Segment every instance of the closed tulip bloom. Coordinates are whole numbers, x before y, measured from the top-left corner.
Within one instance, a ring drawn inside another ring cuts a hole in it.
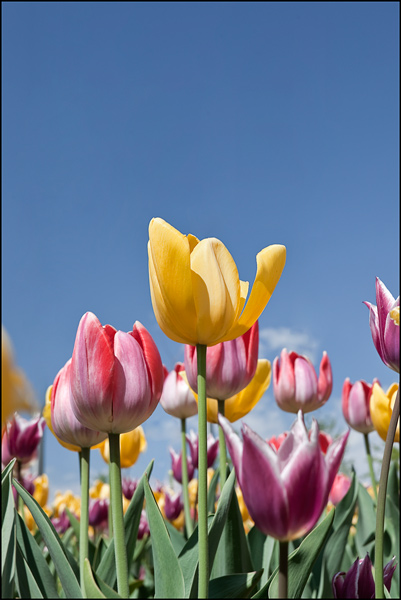
[[[350,487],[351,483],[351,479],[346,475],[342,473],[337,473],[331,488],[329,496],[329,501],[335,506],[342,500],[347,493]]]
[[[70,526],[70,522],[68,517],[65,511],[63,511],[60,515],[59,517],[53,517],[50,519],[55,529],[56,529],[57,533],[61,534],[65,533]]]
[[[197,403],[193,393],[187,382],[181,377],[180,372],[184,370],[184,364],[181,362],[177,362],[173,370],[167,373],[164,382],[162,394],[160,399],[160,403],[165,411],[170,415],[180,419],[185,419],[194,416],[198,411]]]
[[[93,312],[87,312],[80,321],[74,347],[71,366],[71,386],[73,411],[82,424],[96,430],[108,433],[124,433],[133,430],[149,418],[156,408],[162,392],[164,377],[162,362],[157,348],[152,338],[145,328],[137,320],[131,332],[116,331],[110,324],[103,327]]]
[[[125,497],[129,500],[131,500],[136,489],[138,485],[138,480],[134,479],[124,478],[122,480],[122,492]]]
[[[212,434],[207,435],[207,467],[210,468],[213,464],[217,456],[218,451],[219,447],[219,440],[214,438]],[[199,445],[198,436],[192,429],[189,434],[186,435],[186,439],[189,445],[190,449],[190,453],[192,462],[195,468],[198,468],[198,447]]]
[[[89,502],[89,524],[93,527],[101,527],[107,525],[108,521],[109,503],[109,499],[97,499],[91,498]]]
[[[333,442],[324,456],[320,449],[318,438],[319,428],[316,420],[313,420],[310,441],[301,410],[289,433],[277,451],[245,424],[242,425],[243,441],[237,436],[227,419],[219,415],[219,422],[223,429],[230,454],[249,514],[260,531],[281,541],[289,541],[301,537],[314,527],[327,503],[330,490],[342,459],[349,431]]]
[[[301,409],[304,414],[318,409],[326,403],[332,391],[332,373],[330,361],[326,352],[323,352],[318,378],[312,363],[306,356],[300,355],[293,351],[289,353],[284,347],[279,358],[275,357],[273,364],[273,389],[275,398],[278,405],[283,411],[297,413]]]
[[[370,400],[370,412],[372,421],[375,429],[381,438],[385,441],[387,436],[387,432],[389,427],[393,409],[399,385],[395,382],[390,386],[386,392],[381,387],[378,383],[374,383]],[[398,422],[394,440],[395,442],[399,442],[399,434],[400,420],[398,417]]]
[[[345,599],[375,598],[375,584],[372,572],[372,563],[368,553],[364,559],[357,558],[347,573],[341,571],[334,576],[332,582],[333,598]],[[392,577],[396,568],[396,558],[395,557],[383,568],[383,583],[390,593]]]
[[[5,466],[15,457],[20,464],[26,464],[36,456],[38,446],[43,436],[43,432],[45,425],[44,419],[40,416],[31,420],[27,420],[15,413],[10,421],[7,422],[2,438],[2,461]]]
[[[129,468],[135,464],[140,454],[146,450],[147,444],[143,428],[140,426],[132,431],[120,435],[120,464],[121,468]],[[107,437],[99,447],[102,457],[106,463],[109,463],[110,455],[109,441]]]
[[[369,309],[369,321],[373,342],[378,353],[383,362],[390,368],[396,372],[400,372],[399,343],[400,336],[399,323],[399,308],[400,298],[395,299],[377,276],[376,278],[376,297],[377,307],[366,301],[364,303]]]
[[[370,412],[370,400],[373,384],[379,380],[375,379],[371,385],[362,380],[356,382],[353,385],[348,377],[344,382],[342,392],[342,409],[344,417],[347,422],[352,428],[361,433],[367,434],[374,430]]]
[[[183,509],[183,504],[181,500],[181,495],[178,493],[174,493],[170,495],[168,492],[165,492],[164,497],[164,512],[167,519],[172,521],[178,518],[180,514]]]
[[[182,451],[179,455],[171,448],[169,449],[170,453],[172,462],[172,472],[175,479],[180,483],[182,483]],[[194,466],[189,455],[187,458],[187,464],[188,478],[189,482],[192,478],[194,473]]]
[[[89,448],[98,444],[104,440],[107,434],[83,426],[74,414],[72,406],[72,399],[70,383],[71,367],[71,359],[69,359],[62,369],[58,373],[54,381],[51,394],[51,416],[52,428],[56,435],[64,442],[68,444],[72,444],[81,448]]]
[[[283,245],[273,245],[266,248],[257,255],[257,271],[255,281],[248,300],[245,305],[248,288],[248,283],[241,281],[233,258],[222,242],[215,238],[207,238],[200,241],[193,235],[185,236],[162,219],[155,218],[150,221],[148,250],[150,289],[153,308],[159,325],[165,334],[174,341],[195,346],[199,344],[211,346],[220,342],[232,340],[245,333],[257,320],[267,304],[280,277],[285,264],[286,250]]]

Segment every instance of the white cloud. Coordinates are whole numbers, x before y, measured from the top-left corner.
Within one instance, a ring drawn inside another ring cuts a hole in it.
[[[269,352],[270,351],[274,352],[278,355],[284,347],[289,351],[294,351],[300,354],[306,355],[314,363],[317,359],[317,352],[319,345],[318,341],[305,332],[294,331],[287,327],[280,327],[278,328],[264,328],[259,331],[260,349],[260,354]]]

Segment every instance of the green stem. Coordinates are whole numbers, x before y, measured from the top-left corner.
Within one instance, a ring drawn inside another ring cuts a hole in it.
[[[371,480],[374,494],[376,502],[377,504],[377,483],[375,477],[373,466],[373,462],[370,449],[370,445],[368,437],[368,434],[364,434],[365,446],[368,461]]]
[[[198,589],[198,598],[208,598],[209,565],[208,546],[207,507],[207,410],[206,387],[206,353],[207,347],[201,344],[197,344],[197,364],[198,374],[197,378],[198,396],[198,438],[199,442],[198,475],[198,532],[199,554]]]
[[[227,462],[227,455],[226,448],[224,432],[219,424],[219,454],[220,476],[220,495],[226,480]],[[223,400],[218,400],[218,411],[223,417],[225,413],[225,404]]]
[[[89,557],[88,548],[89,550],[88,539],[89,515],[89,479],[90,457],[90,447],[87,448],[82,448],[79,453],[80,459],[81,492],[81,504],[80,527],[79,556],[80,554],[80,580],[83,597],[86,597],[84,586],[84,559]]]
[[[124,598],[129,598],[128,573],[127,559],[125,539],[122,494],[120,459],[120,434],[109,433],[110,461],[109,465],[110,481],[110,489],[111,501],[110,506],[112,510],[113,535],[115,551],[117,581],[118,593]]]
[[[186,419],[182,417],[181,422],[181,428],[182,450],[182,480],[183,496],[184,504],[185,526],[188,539],[192,533],[193,529],[192,520],[191,518],[190,507],[188,485],[188,475],[186,445]]]
[[[385,598],[384,592],[383,573],[383,551],[384,529],[385,507],[387,484],[392,451],[397,426],[400,412],[399,405],[399,390],[398,390],[392,413],[389,427],[387,433],[383,456],[378,495],[376,519],[375,548],[375,598],[380,599]]]
[[[278,581],[279,591],[278,598],[288,598],[288,541],[279,541],[279,577]]]

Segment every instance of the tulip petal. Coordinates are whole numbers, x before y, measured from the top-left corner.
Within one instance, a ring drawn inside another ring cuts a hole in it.
[[[296,406],[301,407],[304,413],[308,412],[316,407],[318,380],[313,366],[309,360],[301,356],[296,359],[294,365],[294,372],[296,384],[295,389],[295,402]]]
[[[325,456],[325,460],[326,466],[328,470],[327,493],[328,494],[333,484],[336,475],[340,466],[344,453],[346,444],[350,433],[350,428],[345,433],[334,441],[329,447]]]
[[[235,469],[238,482],[241,487],[242,475],[242,462],[243,444],[238,435],[234,431],[228,420],[220,414],[218,416],[218,422],[222,429],[224,433],[227,446]]]
[[[207,238],[197,243],[190,256],[190,262],[192,274],[192,281],[197,321],[197,340],[199,344],[212,345],[225,335],[237,319],[239,313],[241,290],[237,267],[230,253],[221,241],[215,238]]]
[[[192,236],[191,241],[177,230],[160,218],[153,218],[149,226],[149,241],[148,246],[150,286],[153,306],[156,318],[161,328],[170,338],[180,342],[196,344],[196,313],[193,295],[192,278],[190,264],[190,247],[196,239]]]
[[[332,378],[332,373],[331,364],[328,356],[326,351],[323,351],[323,356],[320,365],[319,375],[318,382],[318,398],[321,406],[326,403],[331,394],[333,385]]]
[[[146,329],[139,321],[135,321],[131,335],[132,335],[141,347],[147,368],[149,380],[151,384],[152,391],[152,395],[156,400],[160,399],[162,393],[164,380],[164,373],[161,358],[155,342]]]
[[[225,415],[230,422],[234,422],[248,414],[260,400],[270,385],[271,377],[271,363],[266,359],[258,359],[256,371],[254,376],[246,387],[240,392],[231,398],[227,399],[224,405],[225,411]]]

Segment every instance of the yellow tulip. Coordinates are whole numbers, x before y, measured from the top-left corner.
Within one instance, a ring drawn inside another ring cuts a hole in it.
[[[258,359],[257,369],[255,375],[248,385],[239,393],[224,401],[224,406],[225,416],[230,422],[234,422],[243,417],[251,411],[261,398],[270,385],[271,377],[271,363],[266,359]],[[218,423],[218,401],[211,398],[207,398],[207,420],[211,423]],[[187,382],[185,371],[179,373]],[[194,396],[198,402],[198,395],[194,392]]]
[[[110,497],[110,488],[109,484],[104,482],[100,480],[96,480],[94,484],[89,490],[89,495],[91,498],[100,499],[109,499]]]
[[[120,458],[121,468],[128,468],[135,464],[140,454],[146,450],[147,444],[143,428],[140,426],[129,432],[120,434]],[[109,463],[109,459],[110,455],[109,450],[109,441],[107,437],[102,443],[97,446],[99,449],[102,456],[106,463]]]
[[[221,342],[231,340],[245,333],[257,320],[269,301],[284,268],[287,250],[281,245],[270,245],[257,254],[257,273],[248,301],[245,305],[249,284],[240,280],[235,262],[227,249],[221,241],[215,238],[206,238],[201,241],[191,234],[185,236],[161,218],[155,218],[150,221],[148,247],[150,287],[153,309],[159,325],[165,334],[176,342],[193,345],[201,344],[211,346]]]
[[[54,516],[58,517],[62,514],[66,507],[74,514],[79,518],[80,516],[81,501],[79,496],[74,496],[71,490],[67,490],[65,493],[57,492],[56,494],[53,508],[54,510]]]
[[[387,434],[398,389],[398,383],[393,383],[388,389],[386,393],[378,383],[374,383],[370,400],[370,413],[373,424],[380,437],[385,441]],[[399,418],[394,441],[399,443]]]
[[[42,508],[46,505],[48,499],[49,487],[49,483],[47,474],[42,474],[34,479],[33,483],[35,487],[34,491],[33,496]]]
[[[34,395],[32,388],[21,369],[17,368],[15,364],[11,342],[7,333],[2,325],[2,372],[1,381],[2,389],[1,394],[2,398],[1,407],[1,427],[3,428],[7,420],[15,412],[27,412],[32,413],[38,411],[38,407]]]

